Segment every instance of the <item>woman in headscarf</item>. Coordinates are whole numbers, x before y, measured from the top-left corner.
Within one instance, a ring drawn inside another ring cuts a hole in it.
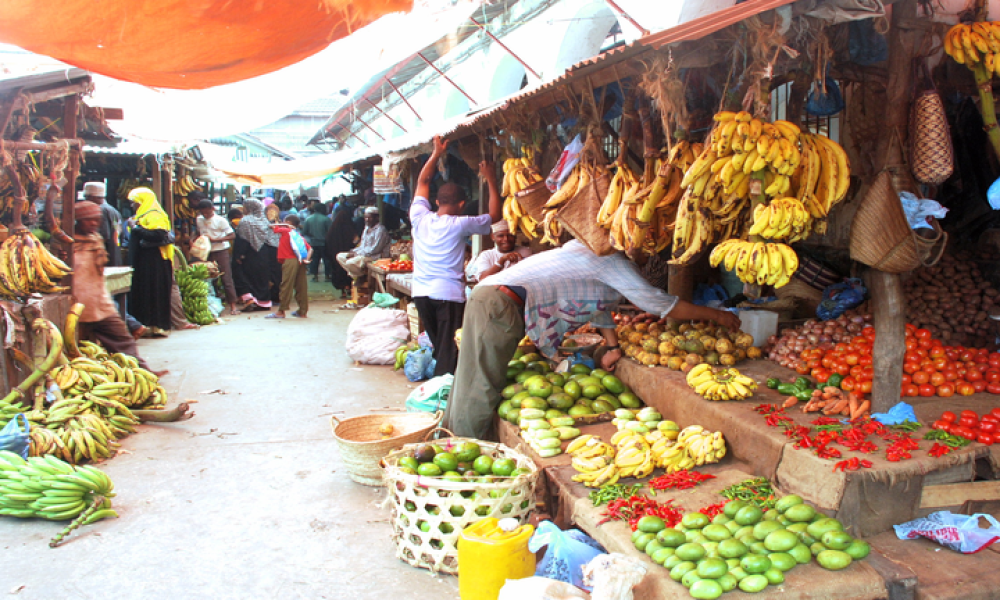
[[[325,249],[328,264],[332,265],[332,275],[331,280],[333,287],[341,292],[342,299],[348,297],[352,280],[350,276],[339,263],[336,259],[337,254],[350,251],[354,248],[356,236],[350,212],[341,210],[335,217],[326,234],[326,245]]]
[[[175,251],[170,220],[158,202],[155,193],[149,188],[141,187],[130,191],[128,198],[135,208],[135,224],[131,232],[130,244],[133,272],[129,304],[129,312],[142,323],[154,331],[171,329],[171,290],[173,283],[172,259]]]
[[[264,205],[258,199],[248,199],[243,206],[244,215],[236,229],[233,254],[233,273],[236,290],[247,307],[271,308],[272,302],[277,300],[281,276],[280,266],[277,261],[277,248],[280,237],[271,227],[264,213]]]

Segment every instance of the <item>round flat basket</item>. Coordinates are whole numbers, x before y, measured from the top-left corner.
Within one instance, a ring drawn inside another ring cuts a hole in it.
[[[408,564],[438,572],[458,574],[457,542],[462,531],[469,525],[484,518],[514,518],[524,525],[535,506],[535,493],[539,469],[529,457],[502,444],[471,439],[451,437],[432,442],[448,450],[468,441],[479,445],[481,453],[496,459],[509,458],[524,472],[512,477],[476,477],[461,481],[421,476],[403,471],[397,464],[401,458],[413,455],[414,449],[423,444],[409,444],[391,453],[383,459],[384,479],[392,507],[393,538],[397,547],[397,557]]]
[[[382,471],[379,462],[393,450],[406,444],[424,439],[429,432],[436,428],[443,416],[443,411],[432,413],[373,414],[339,420],[336,416],[331,416],[331,425],[342,459],[347,467],[350,478],[358,483],[371,486],[382,486]],[[384,425],[392,425],[392,433],[387,437],[380,432]]]

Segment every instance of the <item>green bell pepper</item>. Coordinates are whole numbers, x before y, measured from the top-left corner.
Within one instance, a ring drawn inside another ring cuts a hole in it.
[[[781,383],[780,379],[776,378],[769,378],[766,383],[766,387],[770,389],[777,389]]]
[[[829,378],[825,385],[827,386],[831,386],[839,388],[844,378],[841,374],[833,373]]]

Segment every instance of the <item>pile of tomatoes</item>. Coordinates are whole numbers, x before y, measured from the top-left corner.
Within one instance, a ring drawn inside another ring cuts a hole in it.
[[[995,443],[1000,443],[1000,408],[994,408],[980,417],[974,410],[963,410],[957,415],[951,411],[944,411],[939,419],[932,424],[932,429],[943,430],[950,434],[988,445]]]
[[[413,271],[413,262],[410,260],[398,260],[390,262],[386,266],[386,270],[399,271]]]
[[[944,346],[940,340],[933,339],[930,331],[907,324],[901,397],[931,396],[948,397],[957,395],[968,396],[978,392],[1000,393],[1000,353],[958,346]],[[841,389],[866,393],[871,391],[873,378],[872,351],[875,338],[875,329],[868,325],[848,343],[838,343],[825,349],[815,348],[804,350],[795,366],[797,373],[807,374],[820,383],[825,383],[835,374],[842,376]]]

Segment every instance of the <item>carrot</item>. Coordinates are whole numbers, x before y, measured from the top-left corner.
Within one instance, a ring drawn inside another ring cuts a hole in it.
[[[849,399],[849,414],[853,414],[858,408],[860,401],[858,395],[852,392],[848,395]]]
[[[798,402],[798,398],[795,396],[788,396],[783,404],[783,408],[789,408],[796,405]]]
[[[857,410],[852,412],[850,416],[850,420],[854,420],[861,417],[865,415],[870,408],[871,404],[869,400],[865,400],[860,403]]]
[[[848,400],[845,398],[828,405],[824,410],[824,414],[837,414],[841,412],[844,407],[848,406]]]

